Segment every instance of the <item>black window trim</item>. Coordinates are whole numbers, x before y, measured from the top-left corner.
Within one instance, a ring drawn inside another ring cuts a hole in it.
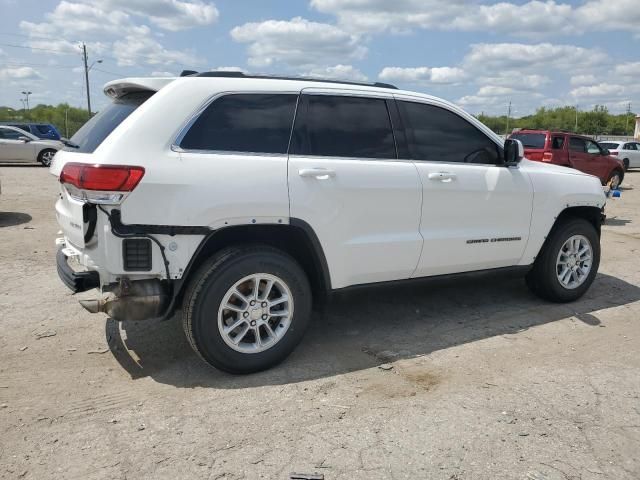
[[[178,128],[170,147],[171,150],[177,153],[187,153],[208,154],[225,155],[246,156],[277,157],[288,156],[294,127],[297,117],[301,94],[300,90],[284,90],[280,91],[256,90],[238,90],[234,91],[219,92],[206,99],[199,108]],[[210,105],[220,98],[231,95],[297,95],[296,103],[290,129],[288,145],[286,153],[253,152],[249,151],[221,150],[199,149],[187,149],[180,146],[180,144],[192,126]]]
[[[404,102],[417,103],[443,109],[455,115],[466,122],[475,129],[496,145],[501,162],[504,157],[504,143],[499,143],[480,127],[462,115],[457,111],[451,108],[447,104],[431,101],[422,98],[397,95],[393,95],[396,102]],[[413,159],[408,148],[408,140],[404,131],[404,125],[402,126],[404,137],[407,143],[407,158],[401,160],[432,164],[457,165],[473,167],[482,167],[493,166],[504,167],[504,163],[481,163],[453,162],[438,160]],[[402,122],[402,116],[400,113],[400,107],[398,106],[398,113]]]
[[[394,116],[395,100],[393,96],[372,92],[353,90],[336,89],[336,90],[327,89],[305,88],[300,92],[300,96],[298,102],[298,114],[295,119],[294,126],[294,131],[296,126],[297,122],[301,122],[298,127],[303,133],[303,152],[309,152],[307,125],[308,111],[309,104],[308,100],[310,96],[335,96],[381,100],[385,101],[388,117],[394,143],[395,158],[379,158],[323,155],[314,155],[307,153],[291,153],[291,143],[293,139],[293,130],[289,146],[289,156],[293,158],[316,158],[324,160],[348,160],[371,161],[399,161],[406,162],[412,160],[399,158],[398,132],[394,123]],[[399,112],[397,118],[399,122]]]

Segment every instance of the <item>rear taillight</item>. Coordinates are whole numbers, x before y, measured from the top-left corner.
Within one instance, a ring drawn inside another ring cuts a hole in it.
[[[544,152],[542,157],[542,161],[545,162],[552,162],[553,160],[553,153],[551,152]]]
[[[144,167],[119,165],[102,165],[78,163],[66,163],[61,172],[59,179],[72,197],[94,203],[117,203],[123,198],[125,193],[133,191],[144,175],[145,171]]]
[[[610,151],[610,153],[609,151],[610,155],[612,155],[617,156],[619,152],[615,151]]]

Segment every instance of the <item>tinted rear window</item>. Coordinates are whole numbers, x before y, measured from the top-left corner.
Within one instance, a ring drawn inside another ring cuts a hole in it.
[[[180,142],[180,148],[193,150],[224,151],[287,154],[297,99],[296,94],[234,94],[221,97],[210,104],[191,126]]]
[[[153,94],[153,92],[141,92],[127,95],[115,100],[92,118],[80,128],[70,140],[72,144],[77,145],[78,148],[66,147],[67,150],[85,153],[92,153],[109,135],[112,131]]]
[[[529,148],[544,149],[546,140],[546,134],[540,133],[516,133],[512,134],[510,138],[520,140],[525,148]]]
[[[396,159],[395,144],[390,119],[385,100],[381,99],[343,96],[310,95],[306,98],[308,103],[305,125],[296,125],[296,141],[293,148],[293,153],[322,156],[366,158]]]
[[[600,143],[601,146],[606,149],[611,150],[615,150],[619,148],[619,144],[615,143]]]

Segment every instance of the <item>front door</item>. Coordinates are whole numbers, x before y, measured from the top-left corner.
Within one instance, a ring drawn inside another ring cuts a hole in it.
[[[18,139],[24,135],[15,130],[8,128],[0,128],[0,161],[7,162],[19,162],[34,161],[35,151],[34,147],[24,140]]]
[[[397,102],[404,127],[409,156],[415,161],[423,185],[423,201],[420,230],[425,243],[415,276],[429,276],[517,265],[521,258],[528,238],[533,198],[532,185],[526,173],[515,167],[508,168],[502,165],[502,154],[499,145],[477,126],[461,112],[455,112],[443,105],[428,104],[399,97]]]
[[[321,243],[329,268],[333,289],[351,285],[410,278],[417,265],[422,245],[419,227],[422,194],[418,174],[412,160],[397,160],[396,147],[389,114],[389,101],[393,102],[391,95],[359,96],[358,92],[315,88],[304,90],[299,104],[289,158],[288,170],[291,217],[305,221],[313,228]]]

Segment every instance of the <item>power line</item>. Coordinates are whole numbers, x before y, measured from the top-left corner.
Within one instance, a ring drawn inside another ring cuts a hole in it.
[[[15,48],[25,49],[49,52],[66,55],[76,55],[77,53],[66,51],[43,48],[21,45],[10,44],[0,43],[0,46]]]

